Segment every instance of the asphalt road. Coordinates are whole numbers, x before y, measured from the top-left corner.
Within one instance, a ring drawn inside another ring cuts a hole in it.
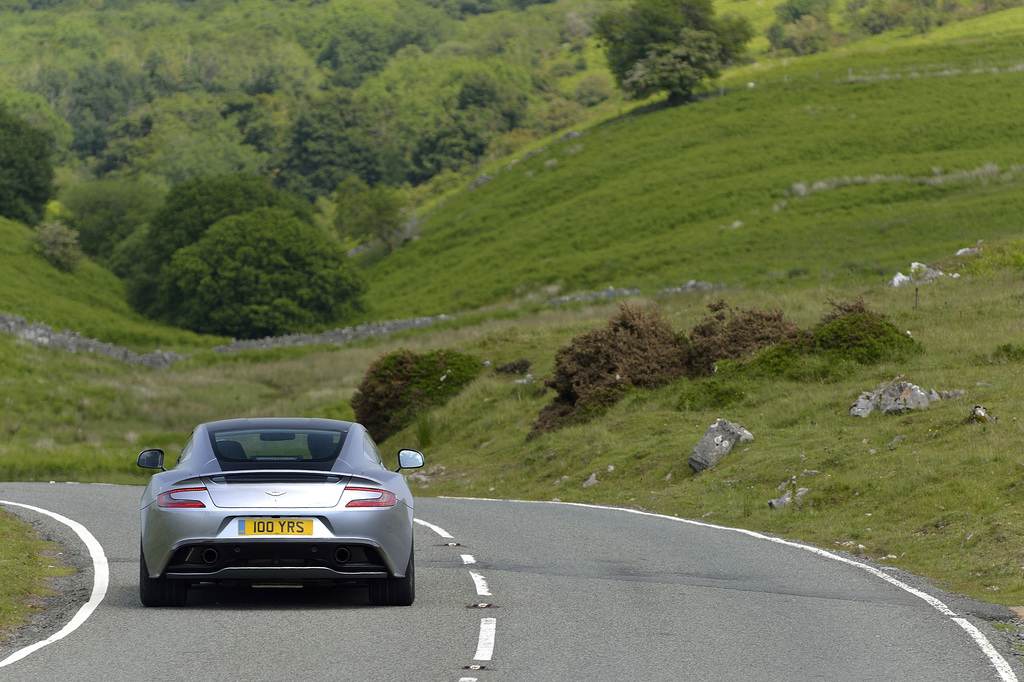
[[[364,589],[194,589],[184,609],[146,609],[138,602],[138,487],[99,485],[0,483],[0,500],[39,507],[79,522],[98,541],[109,567],[109,585],[101,602],[77,630],[10,663],[10,658],[63,627],[87,599],[96,574],[85,542],[62,522],[22,507],[3,505],[62,541],[82,570],[67,585],[75,600],[56,598],[53,610],[0,651],[0,681],[104,680],[279,680],[283,679],[451,681],[792,680],[946,680],[958,682],[1024,679],[1024,674],[999,634],[977,615],[1010,617],[1008,611],[944,594],[904,574],[863,567],[847,558],[759,536],[665,517],[574,505],[477,500],[419,498],[416,511],[417,600],[412,607],[370,607]]]

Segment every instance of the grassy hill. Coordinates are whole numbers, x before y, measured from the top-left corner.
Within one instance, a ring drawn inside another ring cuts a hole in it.
[[[53,267],[33,250],[33,231],[21,224],[0,217],[0,312],[25,318],[29,322],[41,322],[57,330],[69,329],[88,337],[142,351],[148,351],[158,348],[187,351],[191,348],[209,346],[215,339],[205,339],[191,332],[155,324],[134,313],[125,301],[123,283],[109,272],[86,259],[74,273],[63,272]]]
[[[487,170],[495,179],[475,189],[459,191],[426,215],[419,239],[367,268],[374,316],[391,318],[521,302],[553,292],[636,286],[650,293],[695,279],[730,285],[764,284],[784,280],[880,280],[913,260],[928,261],[985,239],[1017,234],[1022,204],[1021,157],[1024,49],[1024,10],[1015,9],[977,20],[943,27],[924,37],[885,37],[833,54],[755,64],[724,79],[725,94],[684,107],[643,111],[582,130],[581,137],[553,141],[527,158],[509,159]]]
[[[606,503],[636,507],[766,531],[852,552],[929,577],[944,587],[1003,604],[1024,604],[1021,422],[1024,346],[1020,341],[1024,247],[1021,243],[1020,111],[1023,11],[1013,10],[918,37],[886,38],[826,56],[753,65],[725,79],[725,94],[682,108],[637,111],[489,170],[496,178],[475,190],[457,191],[428,215],[419,239],[386,258],[363,263],[372,283],[373,314],[381,319],[473,309],[454,323],[351,347],[298,348],[224,356],[208,350],[217,340],[183,334],[136,318],[122,305],[118,282],[88,262],[76,275],[59,275],[30,252],[27,228],[0,220],[0,310],[147,351],[157,345],[195,352],[189,360],[159,372],[89,355],[69,355],[0,335],[0,479],[143,482],[134,455],[144,447],[179,448],[196,422],[229,416],[289,414],[352,418],[349,400],[369,364],[387,350],[455,348],[498,364],[526,358],[538,380],[550,376],[556,352],[579,334],[606,323],[614,306],[544,306],[552,292],[636,285],[645,291],[633,303],[660,306],[679,333],[689,330],[719,296],[736,307],[779,308],[805,329],[829,310],[828,301],[860,298],[919,340],[926,352],[910,361],[855,368],[809,380],[724,375],[631,393],[599,419],[527,440],[532,421],[554,395],[543,387],[488,370],[459,396],[382,444],[386,454],[410,444],[427,452],[427,480],[414,485],[418,495],[455,494]],[[927,389],[964,389],[967,397],[898,417],[852,418],[846,412],[857,395],[899,374]],[[718,416],[751,429],[756,440],[709,471],[694,476],[685,463],[691,448]],[[888,288],[885,283],[912,260],[933,262],[962,275],[917,288]],[[766,504],[794,481],[809,490],[801,505],[773,511]],[[656,292],[693,278],[724,285],[714,292],[661,295]],[[978,403],[1000,418],[987,424],[969,424],[967,413]],[[982,256],[954,258],[955,250],[985,240]],[[600,483],[583,488],[592,473]]]

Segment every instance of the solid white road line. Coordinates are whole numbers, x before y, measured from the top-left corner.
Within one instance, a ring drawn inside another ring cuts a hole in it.
[[[414,517],[414,522],[415,522],[430,529],[443,538],[448,539],[453,539],[453,536],[443,529],[435,525]]]
[[[10,505],[25,508],[49,516],[71,528],[84,542],[92,558],[94,573],[94,583],[91,597],[66,626],[49,638],[19,650],[0,661],[1,668],[24,658],[45,646],[64,638],[83,624],[99,605],[104,598],[109,585],[109,567],[102,546],[86,528],[77,522],[56,513],[30,505],[0,500],[0,505]]]
[[[481,623],[477,650],[474,656],[474,660],[484,661],[488,661],[492,658],[495,641],[496,622],[496,618],[482,618]]]

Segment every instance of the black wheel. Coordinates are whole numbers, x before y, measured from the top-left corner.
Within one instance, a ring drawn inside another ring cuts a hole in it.
[[[370,602],[375,605],[408,606],[414,602],[415,596],[414,555],[411,551],[404,578],[398,578],[390,576],[384,579],[376,580],[370,583]]]
[[[171,606],[182,606],[186,603],[187,585],[184,581],[170,580],[164,577],[156,578],[150,578],[144,556],[140,546],[140,573],[139,590],[140,600],[144,606],[150,607]]]

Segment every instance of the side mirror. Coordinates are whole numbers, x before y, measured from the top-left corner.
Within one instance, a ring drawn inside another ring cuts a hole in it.
[[[399,451],[398,455],[399,465],[397,471],[404,469],[414,469],[423,467],[425,462],[423,454],[418,451],[410,449],[404,449]]]
[[[160,449],[147,449],[139,453],[137,462],[139,467],[147,469],[158,469],[162,471],[166,471],[163,465],[164,457],[164,451]]]

